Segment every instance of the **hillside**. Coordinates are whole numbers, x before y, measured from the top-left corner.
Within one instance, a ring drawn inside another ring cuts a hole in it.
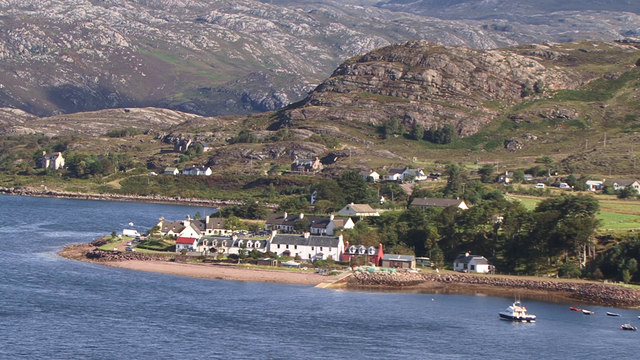
[[[594,42],[530,45],[482,51],[463,47],[452,47],[421,41],[411,41],[380,48],[344,62],[304,100],[279,111],[240,117],[205,117],[171,110],[150,108],[125,108],[40,118],[17,110],[5,109],[1,112],[4,169],[19,167],[22,160],[34,165],[33,154],[40,148],[53,149],[56,142],[69,150],[89,154],[125,153],[142,166],[154,170],[197,163],[212,166],[216,174],[261,174],[277,172],[288,168],[292,158],[323,158],[327,176],[351,168],[364,169],[408,165],[438,170],[448,161],[495,165],[497,171],[534,166],[537,158],[545,155],[552,158],[558,171],[603,176],[637,174],[636,152],[640,146],[638,113],[640,105],[638,97],[640,51],[634,44]],[[418,125],[427,130],[451,126],[455,132],[449,142],[441,144],[412,138],[412,133]],[[185,138],[208,143],[209,151],[187,155],[173,152],[173,144]],[[385,134],[380,130],[388,130],[390,122],[395,123],[393,132]],[[39,133],[52,139],[41,139]]]
[[[209,116],[257,113],[281,108],[302,99],[345,60],[380,47],[403,41],[420,39],[477,49],[490,49],[519,44],[552,41],[564,42],[584,39],[608,41],[639,34],[640,22],[635,3],[618,1],[616,6],[599,7],[592,1],[580,5],[576,1],[564,11],[556,11],[550,6],[540,6],[528,14],[532,6],[504,6],[504,2],[489,1],[421,2],[353,0],[254,1],[112,0],[104,1],[12,0],[0,3],[0,107],[16,108],[40,116],[48,116],[123,107],[158,107]],[[491,11],[492,6],[506,10],[499,16],[479,16]],[[480,15],[471,19],[459,15],[463,13]]]

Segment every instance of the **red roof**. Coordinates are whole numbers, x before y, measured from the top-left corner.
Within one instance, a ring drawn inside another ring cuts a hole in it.
[[[178,237],[178,238],[176,241],[177,244],[193,244],[196,239],[197,238],[185,237]]]

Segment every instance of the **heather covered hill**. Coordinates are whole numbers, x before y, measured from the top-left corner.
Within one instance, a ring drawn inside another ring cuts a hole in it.
[[[598,79],[612,79],[622,74],[636,69],[640,53],[636,47],[627,44],[586,42],[569,44],[541,44],[491,50],[478,50],[462,47],[453,47],[422,41],[411,41],[380,48],[361,56],[354,57],[341,64],[333,74],[313,91],[305,100],[283,111],[280,126],[296,126],[312,121],[357,122],[380,126],[394,118],[408,130],[420,126],[427,129],[451,124],[462,137],[475,134],[497,117],[509,115],[516,118],[521,117],[509,109],[516,105],[549,99],[550,104],[559,91],[578,89]],[[574,117],[575,110],[567,110]]]
[[[603,11],[591,2],[559,12],[548,6],[528,15],[527,10],[532,6],[508,7],[494,1],[424,2],[425,7],[419,2],[377,2],[365,0],[240,1],[126,0],[91,1],[31,0],[0,0],[0,107],[12,107],[41,116],[126,107],[161,107],[203,115],[246,114],[274,110],[303,99],[318,84],[327,78],[336,67],[347,59],[390,44],[417,39],[478,49],[489,49],[525,43],[552,41],[564,42],[584,39],[609,41],[638,34],[640,18],[633,10],[633,3],[607,2],[609,11]],[[514,9],[516,16],[457,19],[459,13],[481,14],[491,9],[492,4],[506,10]]]

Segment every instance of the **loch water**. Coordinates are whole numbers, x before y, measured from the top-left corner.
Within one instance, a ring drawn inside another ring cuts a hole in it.
[[[0,359],[406,359],[581,359],[636,358],[640,351],[640,332],[619,330],[619,325],[628,322],[640,327],[640,310],[610,308],[578,304],[596,312],[588,316],[568,310],[571,304],[546,302],[522,297],[523,302],[539,321],[531,325],[498,320],[498,312],[506,308],[513,299],[479,295],[466,295],[339,291],[297,285],[200,279],[115,268],[65,259],[56,254],[64,245],[90,241],[100,236],[129,227],[129,222],[142,231],[150,229],[161,215],[173,221],[198,212],[204,217],[214,209],[155,204],[74,200],[0,195]],[[606,310],[620,313],[620,317],[605,316]]]

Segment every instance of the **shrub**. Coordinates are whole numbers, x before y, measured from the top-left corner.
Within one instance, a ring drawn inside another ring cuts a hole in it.
[[[563,278],[579,278],[582,274],[582,272],[580,268],[576,264],[570,263],[564,263],[558,270],[558,276],[559,276]]]

